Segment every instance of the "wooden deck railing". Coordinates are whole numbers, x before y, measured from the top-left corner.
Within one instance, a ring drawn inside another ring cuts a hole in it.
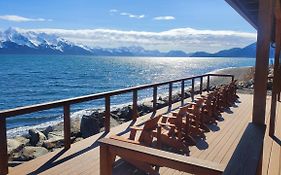
[[[105,99],[105,118],[104,122],[105,132],[110,132],[110,102],[111,96],[113,96],[133,92],[133,99],[132,97],[133,104],[133,114],[132,118],[133,120],[137,119],[138,115],[137,107],[138,95],[138,91],[145,89],[153,88],[153,111],[156,112],[157,108],[157,91],[159,86],[169,85],[168,105],[171,106],[172,105],[172,101],[173,83],[181,83],[181,103],[183,104],[185,97],[184,93],[185,91],[185,81],[191,80],[191,98],[194,99],[195,89],[195,80],[200,79],[200,94],[203,90],[203,78],[207,77],[206,87],[207,85],[207,91],[209,91],[210,85],[210,77],[226,77],[231,78],[231,82],[234,80],[234,76],[225,74],[206,74],[202,75],[180,79],[165,82],[143,85],[128,88],[106,92],[99,93],[83,96],[61,100],[45,103],[5,110],[0,111],[0,174],[8,174],[8,160],[7,147],[6,120],[7,118],[36,112],[61,107],[63,108],[64,136],[64,145],[65,149],[69,149],[71,145],[70,134],[70,105],[98,99]]]

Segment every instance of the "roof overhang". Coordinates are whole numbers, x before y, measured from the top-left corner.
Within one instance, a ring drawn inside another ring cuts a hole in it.
[[[259,4],[259,0],[224,0],[234,9],[246,20],[256,29],[258,29],[258,18]]]

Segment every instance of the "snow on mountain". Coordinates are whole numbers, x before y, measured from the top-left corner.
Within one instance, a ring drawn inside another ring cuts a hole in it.
[[[41,32],[41,33],[31,31],[12,28],[8,28],[7,30],[0,32],[0,54],[65,54],[86,55],[109,56],[165,56],[168,54],[157,50],[146,50],[142,47],[136,46],[127,47],[111,48],[99,48],[101,47],[92,48],[85,46],[81,44],[71,43],[73,42],[68,41],[63,38],[53,34],[49,34]],[[173,52],[173,55],[176,55],[180,52]],[[182,53],[181,51],[181,55],[185,55]]]
[[[37,53],[39,54],[41,52],[45,54],[46,53],[50,52],[50,54],[91,54],[91,52],[89,48],[80,44],[75,44],[55,35],[52,35],[44,33],[37,33],[30,31],[17,31],[19,30],[12,28],[10,28],[0,33],[0,48],[3,48],[0,52],[1,53],[15,53],[21,52],[28,53]],[[14,48],[14,52],[13,51],[13,46]]]

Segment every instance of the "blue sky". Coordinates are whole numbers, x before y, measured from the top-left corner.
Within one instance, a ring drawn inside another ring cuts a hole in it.
[[[7,1],[0,1],[0,29],[3,30],[9,27],[14,27],[29,30],[38,30],[41,32],[56,34],[72,41],[92,46],[110,47],[127,46],[133,43],[138,43],[135,45],[145,46],[150,49],[169,50],[172,46],[162,47],[168,43],[163,43],[158,46],[152,45],[148,46],[142,42],[135,42],[131,41],[116,43],[110,41],[111,36],[115,36],[117,31],[117,33],[124,32],[119,37],[128,36],[128,33],[133,31],[137,35],[147,35],[137,32],[152,32],[148,34],[155,35],[163,33],[173,31],[180,29],[188,29],[187,35],[190,35],[191,28],[197,35],[199,31],[200,36],[209,34],[217,38],[217,33],[221,33],[228,30],[226,40],[233,42],[238,38],[229,37],[229,34],[234,32],[236,37],[242,36],[240,44],[228,44],[214,47],[216,44],[209,48],[184,47],[186,48],[176,47],[170,49],[179,49],[187,51],[199,50],[214,51],[224,48],[244,46],[254,41],[255,30],[241,17],[223,0],[140,0],[136,1],[128,0],[49,0],[42,1],[38,0],[9,0]],[[76,39],[74,34],[69,35],[70,32],[77,32],[89,34],[89,30],[96,30],[101,29],[114,34],[100,40],[109,39],[108,43],[96,39],[84,41],[77,33]],[[217,43],[222,41],[221,35]],[[170,43],[177,42],[173,39]],[[205,33],[201,31],[210,31]]]

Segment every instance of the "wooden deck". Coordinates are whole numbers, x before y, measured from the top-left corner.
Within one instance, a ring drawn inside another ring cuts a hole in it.
[[[106,137],[118,133],[126,134],[129,126],[142,123],[152,115],[147,115],[140,118],[135,122],[128,122],[111,129],[111,132],[106,135],[101,133],[81,141],[72,145],[68,151],[60,150],[53,152],[13,168],[9,169],[10,174],[56,174],[60,175],[67,174],[99,174],[99,147],[98,142],[99,138]],[[252,95],[243,94],[239,94],[240,98],[240,103],[221,114],[223,119],[217,126],[212,126],[210,132],[206,133],[206,140],[199,140],[197,145],[190,147],[190,156],[193,157],[218,163],[225,167],[232,155],[247,125],[251,120],[252,112]],[[265,139],[263,158],[263,174],[276,175],[280,174],[281,170],[281,157],[280,136],[280,127],[275,127],[278,128],[275,140],[269,137],[267,132]],[[142,173],[129,164],[119,159],[114,166],[113,174],[142,174]],[[160,170],[160,174],[172,175],[181,174],[188,174],[179,171],[163,167]],[[277,125],[281,124],[281,106],[279,102],[278,108]],[[165,108],[157,112],[159,113],[164,113],[169,109]],[[269,117],[269,109],[270,105],[267,105],[267,120]],[[180,103],[173,104],[173,108],[178,107]],[[270,99],[268,98],[268,104],[270,104]]]

